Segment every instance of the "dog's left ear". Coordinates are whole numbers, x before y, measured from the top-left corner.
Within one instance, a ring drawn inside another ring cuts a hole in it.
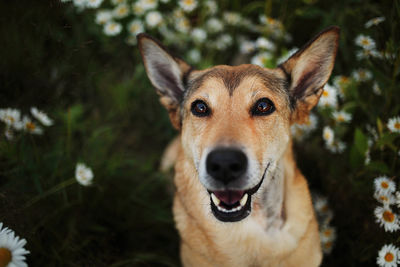
[[[171,55],[165,47],[147,34],[142,33],[137,36],[139,49],[143,59],[146,72],[152,84],[160,96],[160,101],[169,113],[172,125],[177,129],[180,129],[179,107],[182,100],[185,87],[185,81],[192,68],[191,66],[182,60]]]
[[[293,110],[291,121],[301,123],[308,119],[309,112],[317,103],[323,91],[323,87],[329,79],[333,68],[338,46],[340,28],[333,26],[321,32],[285,62],[279,66],[287,75],[289,82],[289,91],[290,99]]]

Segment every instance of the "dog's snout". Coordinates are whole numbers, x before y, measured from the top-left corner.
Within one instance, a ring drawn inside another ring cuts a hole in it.
[[[232,181],[242,176],[245,172],[247,168],[247,158],[245,154],[241,151],[237,149],[229,149],[225,148],[223,149],[217,149],[209,153],[206,160],[206,168],[209,175],[215,179],[227,184]]]

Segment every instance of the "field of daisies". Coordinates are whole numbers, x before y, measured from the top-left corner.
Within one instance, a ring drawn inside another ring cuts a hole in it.
[[[325,88],[320,101],[306,124],[292,126],[292,132],[298,165],[308,179],[318,220],[324,257],[323,266],[400,266],[400,0],[371,1],[269,0],[264,1],[216,0],[62,0],[34,1],[22,0],[0,2],[0,33],[2,37],[0,55],[0,266],[179,266],[179,244],[171,213],[172,191],[171,174],[159,172],[160,158],[164,148],[176,134],[170,125],[168,118],[146,76],[136,44],[136,34],[146,32],[161,40],[177,55],[199,69],[214,65],[251,63],[270,68],[276,67],[319,31],[333,24],[341,28],[340,46],[332,76]]]

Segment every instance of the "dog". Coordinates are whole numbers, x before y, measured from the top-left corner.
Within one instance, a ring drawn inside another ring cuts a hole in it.
[[[173,215],[181,240],[180,250],[181,260],[184,266],[319,266],[322,258],[318,228],[306,179],[296,166],[293,153],[290,126],[294,123],[303,123],[307,121],[311,109],[316,105],[331,74],[338,47],[339,27],[333,26],[320,33],[274,70],[248,64],[236,66],[219,65],[203,70],[197,70],[179,58],[172,55],[161,43],[144,33],[138,35],[138,44],[148,77],[160,97],[160,102],[167,110],[172,124],[180,133],[168,155],[176,157],[174,182],[176,189],[173,205]]]

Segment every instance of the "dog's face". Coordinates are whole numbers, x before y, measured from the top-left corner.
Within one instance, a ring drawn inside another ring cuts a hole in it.
[[[185,155],[193,164],[197,171],[199,181],[210,196],[210,208],[217,219],[221,221],[240,221],[251,213],[251,196],[260,188],[261,184],[268,184],[273,170],[290,143],[290,125],[295,122],[301,122],[307,119],[310,110],[317,102],[332,70],[338,42],[338,28],[334,27],[321,33],[284,63],[275,69],[267,69],[252,65],[228,66],[222,65],[204,70],[195,70],[181,60],[170,55],[164,47],[147,35],[139,35],[139,44],[148,76],[160,95],[162,104],[167,108],[173,125],[181,131],[182,145]]]

